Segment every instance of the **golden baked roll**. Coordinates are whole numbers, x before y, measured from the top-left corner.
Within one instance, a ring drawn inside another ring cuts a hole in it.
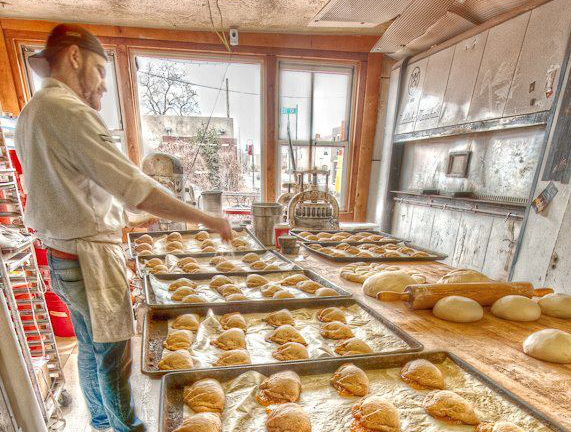
[[[142,257],[144,256],[148,256],[153,255],[153,252],[148,250],[143,250],[139,252],[138,251],[137,255]]]
[[[362,251],[358,253],[357,256],[363,258],[370,258],[375,256],[370,252],[366,251]]]
[[[324,297],[337,296],[341,295],[338,292],[331,288],[325,287],[323,287],[316,290],[315,295],[318,297]]]
[[[236,349],[223,352],[219,357],[213,364],[213,366],[229,366],[244,365],[251,364],[251,359],[249,354],[247,350],[241,349]]]
[[[145,267],[150,268],[154,267],[158,265],[164,265],[164,263],[162,259],[158,258],[152,258],[152,259],[145,261]]]
[[[347,253],[356,256],[358,256],[360,252],[362,252],[359,248],[352,246],[351,246],[345,249],[346,254]]]
[[[184,249],[183,248],[183,244],[177,241],[172,241],[174,242],[167,243],[166,248],[167,251],[180,250]]]
[[[233,263],[229,261],[224,261],[215,266],[218,271],[227,272],[235,271],[236,269],[236,265]]]
[[[526,432],[522,428],[513,423],[509,422],[485,422],[481,423],[476,427],[475,432]]]
[[[211,280],[209,284],[210,288],[216,288],[226,284],[234,284],[233,280],[229,277],[224,275],[215,275]]]
[[[336,389],[340,396],[348,397],[351,396],[366,396],[369,392],[369,380],[365,372],[361,369],[353,364],[344,364],[337,369],[330,381],[333,387]]]
[[[312,280],[308,280],[300,282],[296,285],[296,288],[301,290],[302,291],[310,294],[314,294],[318,289],[322,287],[322,285]]]
[[[180,249],[175,249],[171,251],[168,252],[171,254],[183,254],[184,252],[184,250]]]
[[[216,246],[216,243],[212,240],[210,239],[206,239],[200,243],[200,248],[203,249],[210,246]]]
[[[367,343],[361,339],[354,337],[349,339],[343,340],[337,343],[335,347],[335,352],[342,356],[371,354],[373,351],[371,347]]]
[[[398,250],[399,247],[402,247],[396,244],[392,243],[390,244],[385,245],[385,249],[390,250]]]
[[[223,350],[245,349],[246,347],[245,332],[240,328],[231,328],[226,330],[217,338],[211,342],[211,344]]]
[[[320,251],[322,249],[324,249],[322,248],[324,247],[319,244],[308,244],[307,246],[311,249],[318,251]]]
[[[196,263],[186,263],[182,268],[182,270],[186,273],[196,273],[200,271],[200,265]]]
[[[385,238],[381,235],[376,234],[372,234],[368,236],[367,235],[367,240],[370,241],[374,242],[378,242],[384,239]]]
[[[462,424],[475,425],[479,424],[480,422],[470,403],[465,399],[459,395],[451,391],[443,390],[436,390],[427,394],[423,402],[423,406],[427,413],[438,420],[462,423]]]
[[[195,239],[199,241],[203,241],[210,238],[210,234],[208,232],[204,231],[199,231],[194,237]]]
[[[262,276],[257,274],[252,274],[247,276],[246,283],[247,287],[257,287],[268,284],[269,280]]]
[[[375,247],[370,249],[370,251],[376,254],[381,255],[386,253],[386,249],[382,247],[378,246]]]
[[[306,240],[311,241],[319,241],[319,238],[315,235],[309,234],[311,235],[306,236]]]
[[[299,376],[293,371],[282,371],[274,374],[262,381],[258,387],[256,394],[256,401],[261,405],[266,406],[298,401],[301,393],[301,381]]]
[[[247,246],[248,244],[248,242],[242,239],[238,238],[231,240],[231,245],[235,248]]]
[[[160,370],[173,370],[192,369],[194,365],[191,355],[188,351],[183,349],[184,350],[169,351],[165,352],[162,357],[158,365]]]
[[[409,247],[403,246],[398,249],[398,253],[399,252],[403,254],[409,255],[415,252],[415,250]]]
[[[192,257],[186,257],[178,259],[177,264],[179,267],[183,267],[188,264],[193,263],[197,264],[198,263],[196,259]]]
[[[176,330],[170,333],[169,333],[166,339],[163,343],[164,348],[173,351],[190,348],[194,339],[193,333],[188,330]]]
[[[282,309],[268,314],[264,319],[267,323],[274,327],[277,327],[288,324],[290,325],[294,325],[294,319],[290,311],[286,309]]]
[[[260,256],[258,254],[254,253],[247,253],[249,254],[245,254],[242,258],[242,262],[247,263],[252,263],[260,260]]]
[[[264,270],[267,271],[281,270],[278,264],[270,263],[272,264],[267,264],[267,265]]]
[[[225,297],[232,294],[243,294],[243,291],[238,287],[233,284],[226,284],[219,287],[217,289],[218,293],[219,293]]]
[[[324,232],[320,232],[316,234],[319,239],[322,240],[330,239],[333,235],[332,233]]]
[[[153,252],[153,246],[150,244],[146,243],[142,243],[137,245],[136,245],[134,250],[138,253],[145,251]]]
[[[334,235],[339,236],[345,238],[345,239],[351,236],[351,234],[347,232],[341,231],[339,232],[338,232]]]
[[[344,241],[346,237],[337,235],[333,235],[329,240],[329,241],[334,242],[340,242]]]
[[[171,299],[174,301],[182,301],[183,298],[189,295],[193,294],[197,294],[196,290],[188,286],[182,286],[178,288],[171,294]]]
[[[214,266],[215,266],[221,263],[222,262],[227,261],[227,258],[223,256],[215,256],[209,260],[209,265]]]
[[[266,422],[266,427],[268,432],[311,432],[311,423],[309,417],[302,407],[294,403],[286,403],[275,406],[269,413]]]
[[[180,232],[172,232],[168,234],[166,240],[169,242],[173,242],[175,241],[182,242],[182,236]]]
[[[271,354],[274,358],[280,361],[289,361],[304,360],[309,359],[309,354],[306,347],[300,343],[294,342],[288,342],[281,345]]]
[[[169,284],[168,289],[169,292],[173,292],[177,290],[179,288],[183,286],[186,286],[192,288],[196,288],[197,284],[193,281],[190,280],[186,278],[180,278],[175,281]]]
[[[150,245],[154,244],[154,239],[149,235],[147,233],[136,238],[135,241],[136,244],[141,244],[143,243],[152,244]]]
[[[427,360],[423,359],[419,359],[410,361],[403,366],[400,374],[403,381],[413,388],[422,390],[423,389],[444,389],[444,378],[442,372],[434,364]]]
[[[224,297],[227,302],[236,301],[241,301],[248,300],[248,298],[245,294],[241,293],[235,293]]]
[[[238,312],[234,312],[232,313],[228,313],[222,316],[219,321],[223,329],[227,330],[233,328],[243,329],[244,333],[247,329],[247,324],[244,317]]]
[[[192,314],[182,314],[177,317],[172,324],[172,328],[179,330],[197,331],[199,327],[199,319],[198,315]]]
[[[209,246],[202,248],[202,252],[205,253],[213,253],[217,252],[217,248],[213,246]]]
[[[333,321],[322,324],[320,328],[320,333],[324,338],[338,340],[343,339],[347,339],[355,336],[350,328],[350,327],[343,323],[338,321]]]
[[[283,290],[280,290],[275,292],[272,298],[275,299],[288,299],[295,298],[295,295],[287,291]]]
[[[400,432],[400,422],[398,410],[391,402],[377,395],[372,395],[362,399],[353,406],[352,410],[352,414],[354,418],[353,425],[353,430],[367,432],[371,431],[392,432]]]
[[[330,307],[321,310],[317,315],[318,320],[325,323],[329,322],[338,321],[343,323],[347,323],[344,312],[340,308],[336,307]]]
[[[231,231],[233,240],[234,239],[242,236],[246,233],[243,231],[237,231],[233,229]]]
[[[312,235],[312,233],[305,231],[304,232],[300,232],[298,235],[301,237],[305,238]]]
[[[282,290],[281,286],[271,283],[261,287],[260,291],[261,291],[263,297],[273,297],[273,296],[277,291],[281,291]]]
[[[250,268],[254,269],[255,270],[263,270],[267,268],[267,264],[263,261],[259,260],[261,261],[255,261],[249,264]]]
[[[242,245],[244,246],[238,246],[234,248],[237,251],[247,251],[251,249],[251,247],[247,245]]]
[[[172,432],[222,432],[222,423],[219,415],[214,413],[206,412],[194,414],[188,418],[176,429]]]
[[[334,249],[330,247],[323,247],[318,251],[321,253],[329,255],[333,255],[335,253],[335,249]]]
[[[364,251],[368,251],[372,249],[377,247],[377,245],[369,243],[365,243],[361,245],[360,244],[359,248]]]
[[[385,258],[398,258],[402,256],[402,254],[396,251],[386,251],[384,255]]]
[[[184,303],[205,303],[206,301],[204,298],[197,294],[190,294],[186,296],[182,299],[183,304]]]
[[[429,257],[430,255],[430,254],[424,251],[416,251],[409,255],[412,257],[417,258],[422,258]]]
[[[192,386],[184,388],[183,395],[184,403],[197,413],[206,412],[210,412],[221,413],[225,406],[225,395],[222,387],[217,380],[207,378],[195,382]]]
[[[300,282],[305,281],[310,279],[306,276],[306,275],[299,273],[301,274],[294,274],[287,277],[283,279],[279,282],[281,285],[288,286],[295,286]]]
[[[150,268],[149,272],[152,274],[164,274],[168,273],[168,268],[164,265],[157,265],[151,268]]]
[[[283,344],[289,342],[295,342],[299,343],[303,345],[307,345],[305,340],[298,330],[291,325],[287,324],[278,327],[265,339],[274,342],[278,344]]]

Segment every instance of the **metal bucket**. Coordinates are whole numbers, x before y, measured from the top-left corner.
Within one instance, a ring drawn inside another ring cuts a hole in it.
[[[254,232],[255,236],[266,246],[271,246],[275,244],[274,231],[274,225],[280,223],[282,212],[282,205],[277,203],[269,202],[252,203],[252,213]]]
[[[205,212],[215,216],[222,216],[222,191],[216,190],[202,192],[199,199],[199,204]]]

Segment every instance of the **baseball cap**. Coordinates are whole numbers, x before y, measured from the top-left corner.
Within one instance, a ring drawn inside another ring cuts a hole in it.
[[[29,57],[29,65],[36,73],[42,77],[48,76],[50,72],[50,67],[48,61],[50,57],[56,54],[62,49],[72,45],[76,45],[81,48],[91,51],[102,56],[107,60],[107,56],[103,47],[99,41],[92,33],[78,25],[70,24],[60,24],[53,28],[48,37],[45,48],[41,51]]]

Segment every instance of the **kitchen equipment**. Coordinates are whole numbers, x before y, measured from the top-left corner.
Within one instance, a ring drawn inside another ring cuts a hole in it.
[[[205,212],[210,214],[214,216],[222,216],[222,191],[218,190],[211,190],[209,191],[203,191],[199,198],[199,205]]]
[[[276,240],[275,246],[280,248],[279,239],[280,237],[289,235],[290,227],[288,223],[279,223],[274,226],[274,236]]]
[[[252,213],[254,233],[264,246],[273,246],[275,242],[274,226],[280,222],[282,211],[282,205],[278,203],[268,202],[256,202],[252,204]]]
[[[279,237],[278,240],[282,253],[289,255],[295,254],[298,249],[299,251],[299,247],[297,245],[297,238],[293,236],[289,236],[285,235]]]
[[[466,297],[476,301],[483,306],[491,306],[494,302],[503,297],[509,295],[521,295],[531,298],[535,296],[541,297],[554,291],[548,288],[534,289],[532,284],[527,282],[473,282],[471,283],[429,284],[421,285],[411,285],[407,287],[403,293],[398,293],[386,291],[382,291],[377,294],[377,299],[384,301],[404,301],[407,306],[412,309],[431,309],[441,299],[445,297],[454,295]]]

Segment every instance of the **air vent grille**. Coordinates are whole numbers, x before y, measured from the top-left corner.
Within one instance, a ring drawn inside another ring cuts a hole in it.
[[[400,15],[413,0],[331,0],[312,20],[309,25],[314,26],[336,25],[340,23],[344,23],[348,24],[353,23],[357,26],[361,26],[367,24],[376,26],[391,20]]]

